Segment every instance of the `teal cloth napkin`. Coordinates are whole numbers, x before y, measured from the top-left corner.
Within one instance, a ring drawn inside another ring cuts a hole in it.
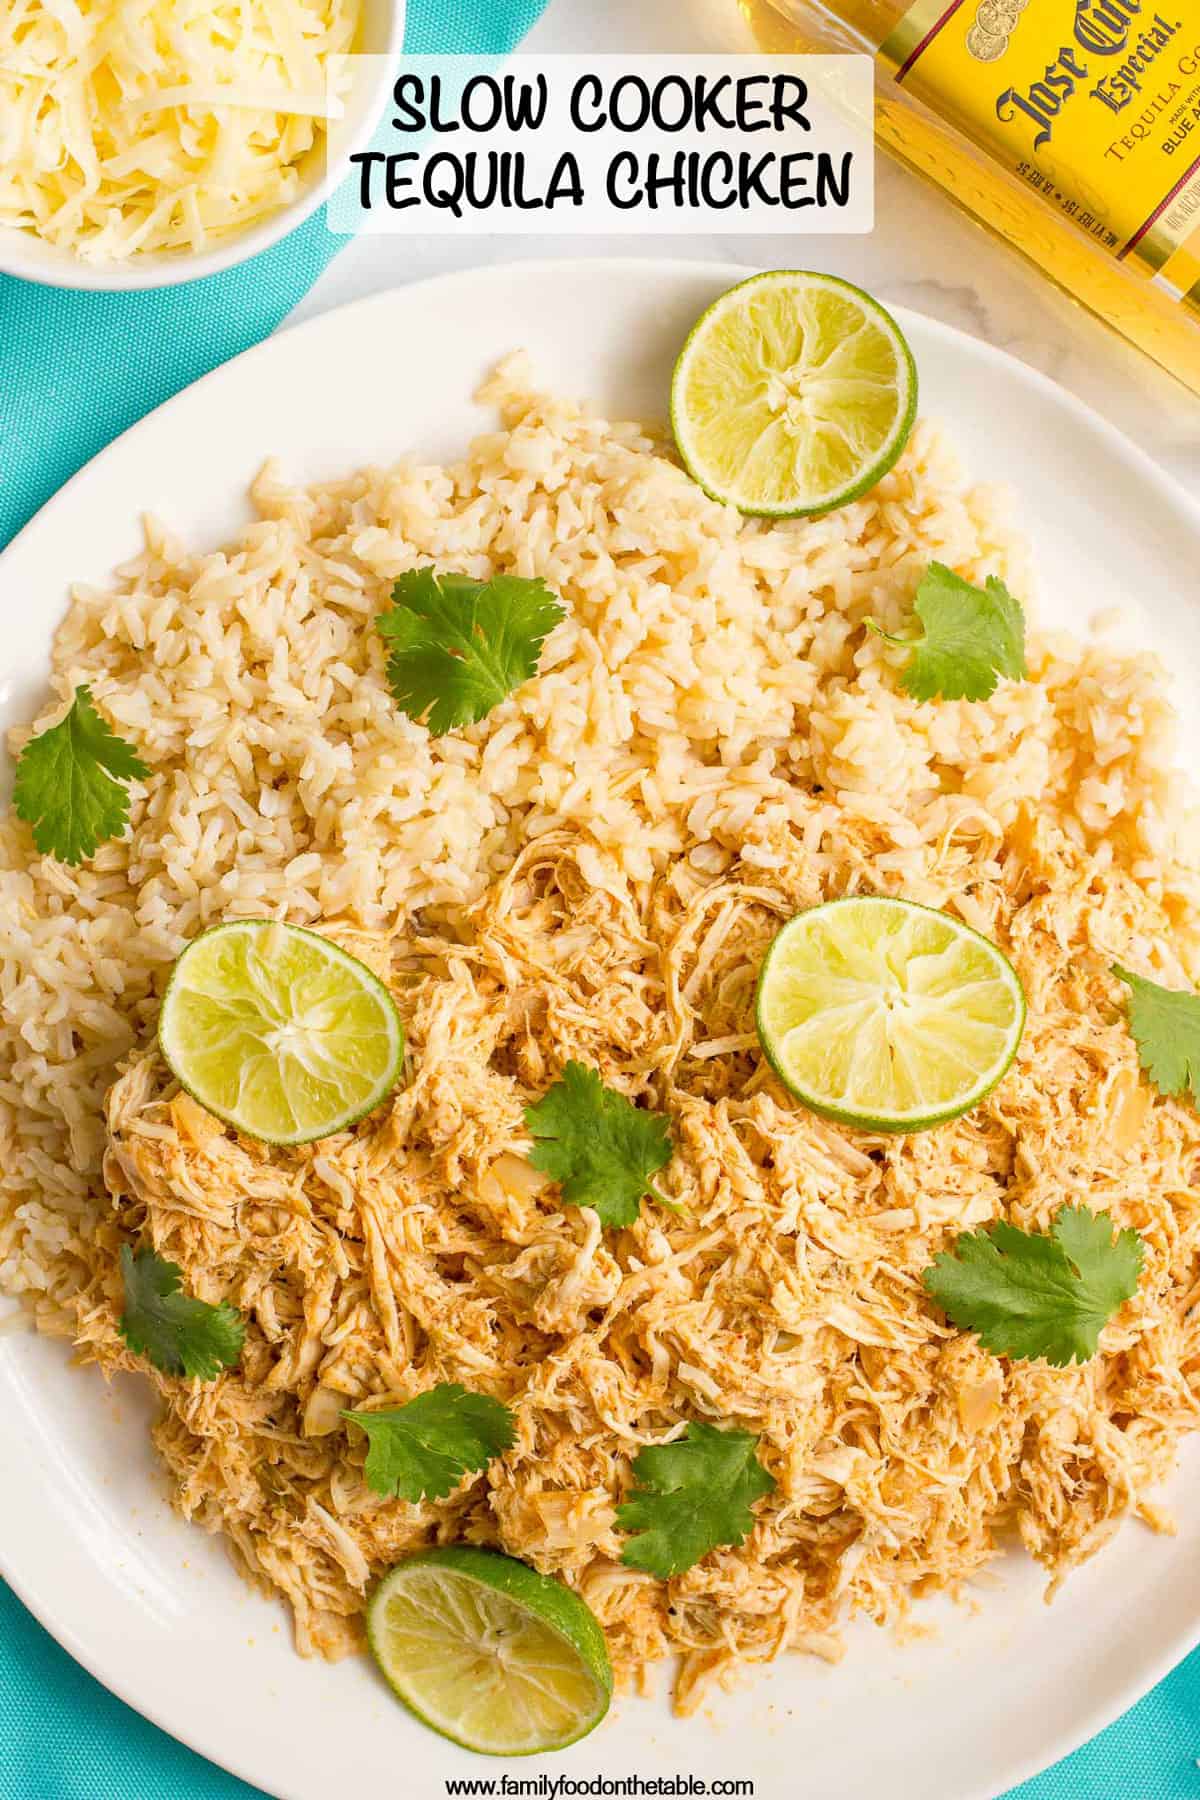
[[[340,245],[319,215],[280,245],[237,270],[177,289],[129,296],[73,293],[0,278],[0,546],[77,468],[128,425],[197,377],[269,334],[302,297]],[[0,1800],[253,1800],[254,1791],[166,1736],[102,1688],[56,1645],[0,1583]],[[1200,1657],[1198,1651],[1143,1701],[1084,1749],[1013,1793],[1009,1800],[1200,1800]],[[406,48],[415,53],[502,53],[518,41],[542,10],[546,0],[410,0]]]
[[[346,240],[327,231],[322,210],[283,242],[235,270],[175,288],[138,294],[91,293],[49,288],[0,275],[0,548],[85,461],[124,429],[192,381],[268,335],[297,304]],[[409,0],[405,48],[413,54],[501,54],[514,46],[542,12],[547,0]]]

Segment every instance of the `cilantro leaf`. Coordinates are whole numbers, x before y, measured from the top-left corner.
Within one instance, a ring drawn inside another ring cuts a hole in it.
[[[621,1555],[625,1564],[664,1578],[684,1572],[718,1545],[741,1545],[753,1525],[752,1503],[774,1490],[776,1483],[757,1459],[758,1437],[742,1430],[725,1430],[692,1421],[681,1439],[665,1445],[643,1449],[632,1464],[636,1485],[617,1511],[617,1523],[632,1534]]]
[[[1140,1066],[1160,1093],[1175,1098],[1187,1092],[1194,1102],[1200,1100],[1200,996],[1190,991],[1171,990],[1114,964],[1111,970],[1131,989],[1126,1009],[1130,1030],[1137,1047]]]
[[[667,1119],[642,1109],[619,1093],[605,1087],[597,1072],[574,1060],[565,1065],[562,1077],[539,1101],[525,1109],[525,1123],[536,1141],[529,1162],[561,1185],[563,1203],[594,1208],[605,1227],[630,1226],[638,1216],[643,1195],[650,1192],[665,1205],[673,1205],[653,1185],[650,1178],[670,1162],[673,1151]]]
[[[562,605],[541,580],[502,575],[481,582],[460,574],[438,574],[429,566],[403,574],[393,586],[393,607],[377,617],[376,626],[391,648],[387,673],[396,704],[412,718],[424,721],[435,736],[478,721],[513,690],[536,673],[544,639],[565,614]]]
[[[916,700],[949,699],[986,700],[994,693],[1000,676],[1019,681],[1027,676],[1024,648],[1024,614],[1021,606],[999,579],[990,576],[984,589],[977,588],[942,564],[932,561],[918,588],[914,605],[925,630],[920,638],[903,638],[884,632],[873,619],[866,623],[889,643],[910,648],[914,653],[900,677],[901,686]]]
[[[1023,1359],[1043,1358],[1057,1367],[1089,1360],[1097,1351],[1100,1332],[1119,1307],[1135,1293],[1143,1264],[1144,1244],[1135,1230],[1121,1230],[1114,1241],[1111,1215],[1079,1207],[1060,1208],[1049,1234],[1028,1233],[1001,1220],[980,1231],[959,1235],[952,1249],[941,1253],[923,1275],[924,1287],[955,1325],[977,1333],[983,1346],[994,1354]]]
[[[243,1345],[246,1327],[235,1309],[225,1301],[214,1306],[180,1292],[181,1270],[149,1249],[134,1254],[127,1245],[121,1246],[120,1263],[124,1283],[125,1309],[119,1322],[120,1333],[131,1350],[146,1357],[157,1368],[167,1374],[209,1380],[238,1361]]]
[[[31,825],[37,850],[72,865],[93,854],[100,842],[121,835],[128,821],[130,802],[124,782],[133,777],[144,778],[150,773],[130,744],[115,734],[96,711],[88,685],[76,687],[71,707],[61,721],[28,741],[18,757],[12,801],[17,816]]]
[[[369,1411],[346,1410],[341,1415],[364,1430],[370,1442],[364,1471],[369,1485],[375,1492],[413,1502],[447,1497],[466,1473],[482,1470],[493,1457],[512,1447],[517,1432],[510,1409],[490,1396],[470,1392],[455,1382],[442,1382],[399,1407]]]

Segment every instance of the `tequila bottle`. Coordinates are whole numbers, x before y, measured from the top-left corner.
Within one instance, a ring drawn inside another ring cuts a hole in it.
[[[877,62],[876,129],[883,145],[1024,254],[1051,278],[1200,395],[1200,0],[1129,0],[839,0],[738,0],[759,42],[770,51],[868,51]]]

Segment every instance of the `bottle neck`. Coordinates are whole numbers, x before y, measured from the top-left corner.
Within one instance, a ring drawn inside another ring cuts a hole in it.
[[[739,0],[739,5],[761,47],[771,52],[797,54],[805,52],[863,53],[875,56],[908,12],[910,0],[804,0]]]

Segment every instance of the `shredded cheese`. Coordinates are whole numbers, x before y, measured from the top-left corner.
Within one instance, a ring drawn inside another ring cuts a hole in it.
[[[32,232],[95,263],[143,254],[198,251],[276,211],[295,197],[303,181],[301,166],[318,146],[358,28],[359,0],[8,0],[0,9],[0,225]]]

